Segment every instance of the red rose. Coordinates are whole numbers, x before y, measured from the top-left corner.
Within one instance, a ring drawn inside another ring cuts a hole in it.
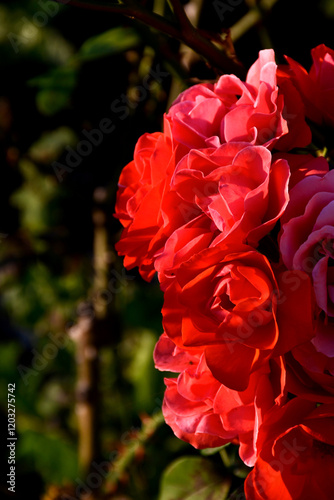
[[[334,51],[322,44],[314,48],[311,52],[313,63],[309,73],[298,63],[289,57],[285,56],[291,69],[287,73],[299,91],[305,104],[306,114],[311,120],[319,124],[324,122],[334,127]]]
[[[251,144],[272,147],[280,137],[287,135],[291,127],[292,135],[284,145],[290,148],[307,146],[310,141],[310,133],[298,106],[295,97],[296,91],[292,88],[284,88],[289,107],[284,110],[284,98],[277,85],[276,69],[274,50],[261,50],[258,59],[248,71],[246,82],[242,82],[234,75],[222,75],[216,84],[198,84],[181,93],[168,112],[167,119],[170,123],[173,140],[182,145],[185,152],[194,149],[200,149],[212,146],[217,147],[225,142],[246,141]],[[287,114],[288,123],[283,115]]]
[[[289,183],[289,190],[291,190],[295,185],[306,177],[313,175],[324,176],[329,170],[329,166],[327,160],[323,157],[315,157],[309,154],[274,153],[273,157],[273,161],[277,161],[279,159],[283,159],[287,161],[289,165],[291,173]]]
[[[253,466],[260,451],[257,446],[257,437],[264,418],[266,414],[270,409],[278,407],[285,403],[286,399],[285,380],[285,367],[282,357],[272,359],[250,375],[248,388],[243,391],[236,391],[227,387],[222,384],[215,398],[214,410],[219,414],[226,430],[237,431],[238,435],[238,440],[240,445],[239,452],[240,457],[247,466]]]
[[[231,441],[240,444],[240,456],[249,467],[254,464],[257,455],[256,438],[265,413],[275,405],[280,405],[284,400],[285,369],[281,359],[274,360],[251,375],[249,386],[245,391],[237,392],[226,387],[217,381],[212,375],[200,350],[190,352],[179,348],[164,334],[159,340],[155,349],[154,357],[157,369],[180,372],[179,378],[165,379],[166,389],[163,406],[163,411],[165,419],[178,437],[190,443],[197,448],[203,448],[219,446]]]
[[[330,402],[334,400],[334,344],[333,340],[334,330],[334,319],[326,317],[323,313],[318,316],[314,339],[292,349],[291,353],[287,358],[287,362],[289,374],[287,383],[289,392],[310,400],[320,402]]]
[[[263,146],[251,146],[246,143],[227,143],[216,149],[193,150],[178,163],[171,181],[171,190],[175,192],[179,198],[179,210],[183,213],[185,225],[174,232],[166,243],[164,250],[157,256],[155,265],[161,282],[169,275],[173,274],[180,263],[209,245],[216,238],[215,242],[225,240],[240,242],[245,241],[252,245],[257,246],[259,240],[271,230],[283,212],[288,202],[288,182],[290,173],[287,161],[279,159],[271,165],[271,153]],[[167,195],[162,203],[162,210],[166,215],[169,211],[169,199]]]
[[[278,497],[282,500],[330,500],[333,495],[334,441],[334,404],[322,405],[318,407],[315,403],[295,398],[281,408],[276,408],[268,412],[260,429],[258,440],[260,455],[253,470],[246,479],[245,488],[247,500],[271,500]]]
[[[216,149],[193,150],[178,163],[171,182],[172,187],[184,201],[199,209],[211,219],[224,238],[234,233],[234,239],[241,241],[246,238],[252,244],[256,245],[261,238],[270,231],[286,207],[288,200],[287,187],[290,173],[288,163],[284,160],[278,160],[271,166],[271,153],[265,148],[261,146],[251,146],[246,143],[227,143]]]
[[[214,239],[218,236],[219,232],[211,220],[204,213],[174,231],[171,236],[167,239],[164,249],[156,258],[155,263],[155,267],[158,273],[159,280],[161,289],[164,290],[169,286],[169,281],[173,279],[175,275],[175,271],[180,265],[188,260],[192,256],[198,253],[202,250],[210,246]]]
[[[259,240],[271,230],[283,212],[288,202],[288,183],[290,172],[287,161],[280,159],[271,164],[271,153],[263,146],[251,146],[246,143],[234,143],[224,144],[216,149],[193,150],[179,161],[175,168],[175,156],[178,150],[173,151],[170,140],[165,135],[158,133],[141,137],[137,144],[133,161],[125,167],[120,178],[116,207],[116,214],[125,228],[116,248],[119,253],[125,255],[124,265],[128,268],[138,266],[143,277],[148,280],[154,275],[154,268],[158,270],[161,281],[173,273],[179,264],[210,245],[215,238],[219,237],[219,242],[228,237],[234,241],[246,241],[256,247]]]
[[[175,344],[190,351],[199,348],[204,350],[207,364],[214,377],[229,388],[242,391],[248,387],[250,374],[257,369],[272,356],[280,355],[313,336],[313,315],[310,283],[306,274],[298,272],[281,273],[277,280],[268,261],[263,255],[247,246],[228,247],[224,244],[200,252],[177,270],[174,279],[166,290],[163,311],[163,322],[165,331]]]
[[[302,270],[311,276],[318,305],[330,316],[334,317],[334,269],[333,265],[334,249],[334,171],[330,171],[322,177],[318,176],[310,176],[299,182],[290,192],[290,201],[282,219],[282,234],[280,240],[280,249],[284,263],[288,269],[295,269]]]
[[[114,246],[120,255],[125,255],[124,266],[129,269],[138,266],[142,277],[149,281],[155,273],[154,264],[156,256],[161,253],[167,239],[174,230],[185,224],[184,212],[179,208],[180,200],[176,192],[170,192],[170,183],[179,153],[177,148],[173,149],[168,133],[155,133],[153,134],[145,134],[138,140],[134,154],[134,159],[123,170],[119,180],[115,212],[115,217],[119,219],[124,227],[120,241]],[[162,208],[165,197],[167,197],[167,213]],[[187,210],[189,206],[183,201],[183,209]],[[165,128],[168,130],[168,123]]]
[[[134,153],[134,160],[123,169],[119,180],[115,215],[120,221],[124,227],[121,239],[115,246],[119,254],[125,255],[124,266],[129,269],[138,266],[143,277],[148,280],[154,275],[153,258],[155,251],[155,247],[164,244],[159,242],[158,232],[162,222],[162,215],[160,210],[161,198],[174,169],[174,156],[169,138],[162,133],[144,134],[138,141]]]
[[[289,130],[288,134],[282,136],[275,145],[275,148],[281,151],[288,151],[296,147],[304,147],[309,145],[312,141],[312,134],[310,128],[305,121],[305,109],[303,101],[298,91],[293,84],[288,76],[283,71],[277,70],[277,80],[280,92],[284,97],[284,103],[283,116],[287,121]]]

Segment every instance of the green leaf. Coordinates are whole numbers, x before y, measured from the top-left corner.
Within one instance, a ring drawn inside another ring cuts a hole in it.
[[[210,460],[200,457],[182,457],[170,464],[163,474],[161,484],[159,500],[226,500],[230,487],[230,480],[221,476],[215,465]]]
[[[28,429],[20,431],[18,443],[17,454],[18,460],[21,460],[28,464],[30,469],[38,472],[46,482],[58,483],[59,484],[65,481],[74,480],[78,474],[76,450],[72,443],[60,435],[55,433],[45,433]]]
[[[50,90],[41,90],[37,95],[36,99],[37,107],[41,113],[48,116],[52,116],[68,105],[69,101],[69,93],[64,91]]]
[[[61,66],[52,70],[47,73],[34,78],[29,80],[29,85],[50,90],[66,90],[73,87],[77,80],[76,76],[76,72],[78,68],[77,64],[72,62],[73,63],[63,66]]]
[[[82,62],[88,61],[103,57],[120,53],[135,47],[141,42],[141,38],[133,28],[127,28],[117,27],[96,36],[90,38],[84,42],[77,54],[72,57],[65,65],[52,70],[45,74],[32,79],[28,82],[31,86],[35,86],[39,88],[36,98],[37,107],[41,113],[48,116],[52,116],[61,110],[69,104],[72,93],[77,83],[79,68]]]
[[[54,179],[50,176],[43,176],[32,162],[24,158],[19,161],[19,169],[25,181],[19,189],[12,194],[11,200],[12,204],[20,210],[21,222],[21,227],[26,229],[31,234],[38,235],[48,230],[52,221],[52,213],[48,208],[50,204],[56,197],[58,193]]]
[[[53,70],[48,73],[35,78],[29,81],[29,85],[39,87],[39,90],[36,97],[37,105],[40,112],[46,115],[53,115],[62,109],[69,103],[71,94],[75,87],[77,82],[78,70],[77,64],[72,63],[65,66],[60,67]]]
[[[83,61],[89,60],[120,53],[135,47],[141,42],[141,38],[133,28],[126,27],[128,28],[117,27],[96,36],[92,37],[85,41],[79,51],[77,58]]]
[[[37,141],[30,147],[28,152],[29,156],[32,161],[44,164],[49,166],[54,160],[57,160],[64,150],[66,146],[75,146],[78,141],[78,137],[70,127],[63,126],[54,130],[43,133]]]
[[[158,377],[156,376],[157,372],[154,366],[153,358],[152,354],[157,340],[156,335],[151,330],[145,329],[139,329],[130,336],[125,338],[125,342],[122,346],[128,357],[128,363],[124,363],[125,365],[124,375],[126,379],[133,384],[134,388],[133,400],[134,408],[139,412],[144,411],[148,409],[152,410],[152,394],[154,394]]]

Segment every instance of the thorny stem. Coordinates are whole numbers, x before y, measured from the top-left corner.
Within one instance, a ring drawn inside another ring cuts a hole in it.
[[[90,9],[112,13],[121,14],[133,20],[139,21],[163,33],[184,43],[206,59],[213,67],[223,73],[233,73],[241,78],[245,78],[245,71],[242,65],[226,55],[213,44],[195,28],[191,24],[189,20],[187,22],[187,29],[180,29],[176,24],[169,21],[163,17],[152,12],[150,12],[137,5],[130,6],[118,4],[117,5],[108,3],[98,4],[80,0],[52,0],[65,4]],[[173,0],[173,4],[177,10],[174,13],[180,16],[178,18],[181,24],[180,14],[182,17],[182,22],[184,27],[186,21],[180,11],[182,6],[176,7],[178,2]]]
[[[118,481],[121,479],[124,473],[134,459],[139,451],[152,436],[160,425],[164,423],[164,419],[161,410],[151,417],[148,417],[143,420],[142,428],[138,431],[134,432],[132,436],[129,432],[127,436],[123,435],[124,449],[120,451],[115,460],[111,463],[109,472],[107,474],[106,478],[107,484],[106,488],[110,493],[114,492],[117,488]]]

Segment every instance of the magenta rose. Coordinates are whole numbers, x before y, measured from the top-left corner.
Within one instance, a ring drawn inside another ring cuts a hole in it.
[[[308,273],[312,278],[317,302],[320,308],[330,317],[334,317],[334,194],[334,170],[323,176],[310,176],[297,183],[290,192],[290,201],[282,218],[282,232],[280,240],[280,248],[283,261],[288,269],[297,269]]]

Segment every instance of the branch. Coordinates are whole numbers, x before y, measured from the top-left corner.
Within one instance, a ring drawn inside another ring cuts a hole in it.
[[[119,14],[121,14],[133,20],[139,21],[165,34],[186,44],[196,52],[201,55],[215,68],[224,73],[232,73],[242,78],[245,78],[245,70],[241,65],[229,57],[211,43],[209,39],[203,36],[198,30],[193,27],[188,19],[188,29],[180,31],[176,24],[172,23],[161,16],[146,10],[138,6],[132,6],[109,4],[99,4],[78,0],[52,0],[64,4],[76,6],[83,8]],[[177,2],[172,0],[176,8]]]
[[[124,15],[125,16],[133,20],[137,20],[162,32],[174,38],[178,38],[180,34],[176,26],[161,16],[152,12],[147,11],[139,6],[129,6],[118,4],[100,4],[79,0],[52,0],[59,3],[76,6],[81,8],[106,12]]]
[[[99,434],[100,395],[99,388],[100,377],[99,338],[98,321],[106,318],[107,308],[107,303],[103,301],[93,300],[93,311],[83,307],[76,325],[70,329],[70,335],[76,346],[77,377],[76,400],[76,408],[78,427],[78,458],[81,477],[86,477],[92,471],[92,463],[101,456]],[[99,293],[107,288],[108,281],[107,277],[108,265],[107,254],[108,256],[107,230],[105,226],[106,216],[100,205],[106,197],[104,190],[96,189],[94,193],[94,199],[97,205],[93,212],[94,234],[94,265],[93,298],[99,295]],[[93,500],[96,496],[92,494],[88,500]]]
[[[123,440],[124,442],[122,447],[115,459],[110,465],[110,469],[106,478],[108,493],[114,493],[117,489],[118,482],[134,460],[139,450],[146,444],[156,431],[164,422],[164,418],[161,411],[151,417],[147,417],[142,420],[142,428],[133,432],[125,433]]]
[[[97,349],[94,343],[94,334],[92,317],[82,316],[78,318],[77,324],[70,329],[70,335],[76,346],[77,381],[76,394],[76,408],[78,432],[78,455],[80,475],[85,478],[90,471],[91,465],[93,460],[99,458],[98,423],[98,405],[99,401],[98,384],[99,377],[98,373],[99,369],[99,363]]]
[[[194,28],[191,23],[187,16],[183,7],[180,3],[179,0],[168,0],[173,9],[174,15],[176,18],[180,26],[183,30],[188,31],[194,29]]]

